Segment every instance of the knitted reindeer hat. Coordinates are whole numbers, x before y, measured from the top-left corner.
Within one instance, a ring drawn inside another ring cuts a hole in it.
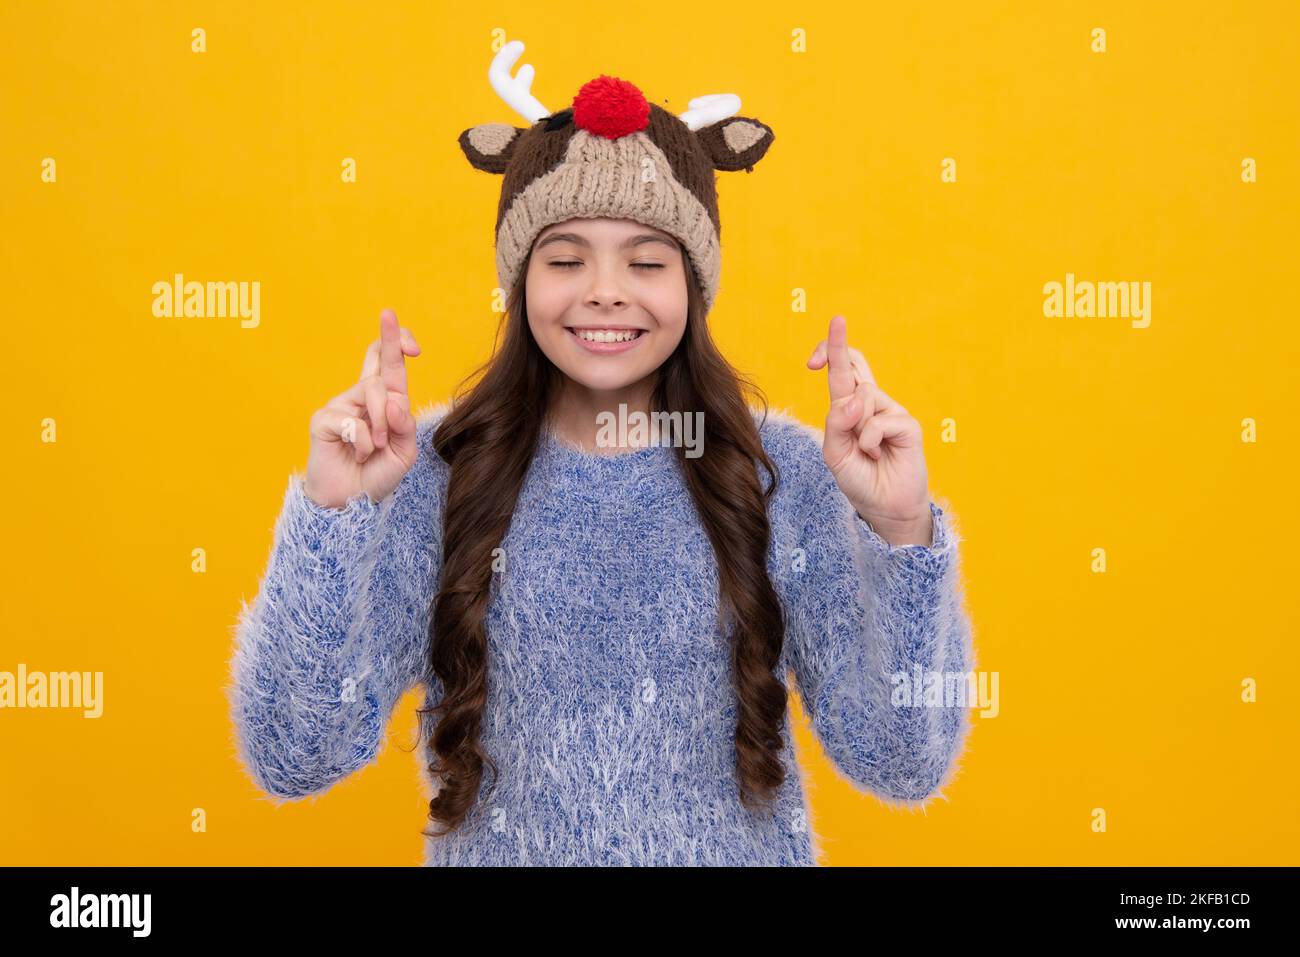
[[[513,78],[509,72],[524,50],[523,42],[513,41],[504,45],[489,67],[489,81],[502,99],[530,124],[526,129],[496,122],[467,128],[459,137],[460,146],[474,168],[504,176],[496,223],[496,261],[501,288],[511,290],[538,234],[548,225],[574,218],[626,218],[669,232],[684,244],[699,279],[706,310],[712,307],[720,283],[720,224],[714,170],[751,172],[775,139],[772,129],[755,119],[737,116],[741,101],[735,94],[714,94],[691,99],[688,110],[677,117],[646,99],[636,85],[604,74],[584,84],[569,107],[552,114],[530,92],[534,69],[525,63]]]

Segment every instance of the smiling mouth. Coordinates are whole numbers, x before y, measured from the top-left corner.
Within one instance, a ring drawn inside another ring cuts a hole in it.
[[[625,327],[566,327],[567,331],[583,342],[616,344],[635,341],[645,334],[647,330]]]

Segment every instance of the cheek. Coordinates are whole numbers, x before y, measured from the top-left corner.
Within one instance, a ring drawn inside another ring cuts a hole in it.
[[[687,304],[684,295],[679,306],[666,303],[655,314],[656,320],[654,349],[648,354],[656,365],[661,363],[677,349],[685,334],[687,323]]]
[[[688,299],[684,276],[679,283],[668,284],[655,292],[652,302],[648,304],[651,311],[657,319],[660,327],[668,337],[679,338],[685,329],[688,309]]]
[[[543,273],[534,274],[530,271],[526,284],[525,294],[526,306],[530,321],[535,321],[540,325],[549,325],[554,323],[564,312],[567,307],[567,297],[562,283],[553,282]]]
[[[661,328],[658,350],[660,360],[665,359],[677,349],[684,336],[686,327],[685,316],[681,321],[672,323]]]

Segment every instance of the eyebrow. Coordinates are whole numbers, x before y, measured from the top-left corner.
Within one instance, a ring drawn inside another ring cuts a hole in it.
[[[590,243],[586,238],[576,233],[568,232],[556,232],[548,235],[538,243],[536,248],[539,250],[544,246],[554,242],[570,242],[577,245],[590,247]],[[620,248],[625,249],[646,243],[657,242],[669,246],[673,251],[677,249],[676,243],[662,236],[655,234],[644,233],[632,236],[620,244]]]

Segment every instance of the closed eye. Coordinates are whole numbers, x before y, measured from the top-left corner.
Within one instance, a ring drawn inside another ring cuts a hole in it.
[[[630,264],[635,268],[639,268],[655,270],[666,268],[664,264],[658,263],[634,263]],[[578,261],[551,261],[549,265],[561,268],[577,267],[583,264]]]

